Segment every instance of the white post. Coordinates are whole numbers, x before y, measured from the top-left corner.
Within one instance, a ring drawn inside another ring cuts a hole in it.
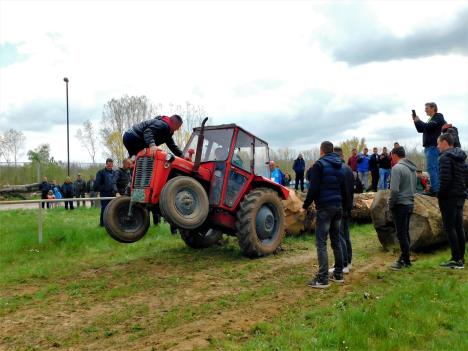
[[[38,239],[39,243],[42,243],[43,237],[43,215],[42,202],[39,202],[38,205],[39,205],[38,222]]]

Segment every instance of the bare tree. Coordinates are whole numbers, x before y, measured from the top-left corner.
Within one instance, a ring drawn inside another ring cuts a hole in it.
[[[122,138],[123,133],[135,124],[152,117],[156,111],[155,106],[151,103],[150,99],[145,96],[130,96],[126,95],[118,99],[112,99],[105,104],[103,113],[102,122],[103,126],[100,131],[103,143],[107,149],[109,154],[116,158],[116,152],[121,149],[124,149]],[[116,137],[118,134],[119,138]]]
[[[97,150],[97,139],[96,132],[92,123],[89,119],[83,123],[83,131],[80,127],[76,134],[76,138],[79,139],[82,144],[87,151],[91,158],[94,165],[95,161],[95,158]]]
[[[365,138],[358,139],[357,137],[354,137],[350,139],[345,140],[338,145],[342,148],[345,159],[347,159],[351,154],[352,149],[356,148],[358,152],[361,152],[366,146],[366,142]]]
[[[12,158],[16,167],[18,157],[21,149],[24,148],[25,137],[23,132],[11,129],[3,133],[3,136],[0,137],[0,151],[6,162],[10,164],[11,160]]]
[[[189,102],[186,102],[185,105],[177,105],[175,106],[171,104],[169,105],[170,109],[169,110],[170,114],[177,114],[181,116],[184,122],[181,128],[174,135],[174,140],[180,147],[184,147],[188,141],[193,130],[193,128],[200,126],[203,119],[208,115],[202,106],[197,106],[193,105]],[[208,124],[212,124],[213,120],[212,119],[208,121]]]

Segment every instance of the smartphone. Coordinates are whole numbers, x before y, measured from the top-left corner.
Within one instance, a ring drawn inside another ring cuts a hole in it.
[[[412,117],[416,117],[416,113],[414,109],[412,111]]]

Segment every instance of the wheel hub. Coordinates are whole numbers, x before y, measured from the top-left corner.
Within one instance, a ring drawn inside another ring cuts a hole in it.
[[[256,226],[257,236],[262,240],[271,239],[274,234],[275,234],[277,221],[276,223],[274,212],[266,205],[263,205],[260,209],[257,214],[256,219]]]
[[[180,191],[176,194],[175,201],[175,206],[179,213],[183,215],[187,216],[192,215],[196,208],[197,208],[198,202],[195,195],[192,191],[188,189],[185,189]]]

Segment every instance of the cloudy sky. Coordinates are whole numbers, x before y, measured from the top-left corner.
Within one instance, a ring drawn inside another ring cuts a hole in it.
[[[103,106],[108,100],[125,95],[147,95],[154,103],[190,103],[203,106],[215,123],[236,122],[266,140],[274,147],[309,148],[326,139],[336,142],[355,136],[367,138],[369,146],[389,146],[396,140],[409,146],[422,143],[412,124],[411,109],[424,119],[424,102],[435,101],[447,120],[459,128],[462,143],[468,143],[468,1],[374,1],[370,2],[320,1],[209,1],[203,2],[163,1],[0,1],[0,132],[12,128],[24,131],[27,139],[25,151],[48,142],[56,159],[66,160],[65,75],[70,79],[71,160],[89,162],[90,158],[73,135],[84,121],[90,119],[98,125],[101,119]]]

